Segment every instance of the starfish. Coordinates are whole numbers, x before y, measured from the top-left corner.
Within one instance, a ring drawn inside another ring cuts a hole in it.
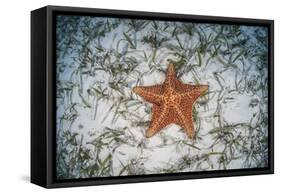
[[[146,101],[152,103],[152,119],[149,127],[146,132],[146,137],[148,138],[153,136],[163,128],[173,123],[178,125],[185,129],[186,133],[189,138],[193,139],[195,134],[194,129],[192,111],[193,105],[198,98],[204,94],[208,89],[208,85],[194,85],[184,84],[177,79],[175,69],[173,64],[169,64],[166,74],[166,78],[163,84],[156,85],[150,86],[137,86],[133,88],[133,91],[140,96]]]

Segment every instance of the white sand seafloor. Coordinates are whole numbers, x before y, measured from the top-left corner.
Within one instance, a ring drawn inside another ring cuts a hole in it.
[[[128,175],[168,173],[266,167],[268,158],[267,145],[268,126],[267,121],[267,63],[259,60],[260,53],[267,53],[267,49],[256,36],[267,37],[267,31],[265,27],[246,26],[238,26],[240,34],[227,36],[228,30],[235,29],[225,24],[222,38],[214,39],[220,33],[221,25],[215,24],[198,24],[184,23],[193,26],[193,34],[182,30],[182,22],[143,21],[143,25],[137,30],[131,27],[129,19],[113,19],[89,17],[59,16],[57,28],[57,170],[57,175],[59,179]],[[144,134],[149,125],[152,105],[132,92],[132,88],[137,85],[144,86],[160,84],[164,81],[166,68],[171,61],[175,62],[178,77],[183,83],[194,84],[209,84],[209,93],[198,99],[193,108],[196,133],[195,140],[189,139],[181,127],[174,124],[169,125],[151,138],[146,138]],[[151,35],[152,39],[163,41],[156,49],[142,39]],[[202,54],[197,50],[199,43],[205,40],[211,45]],[[176,64],[180,59],[179,53],[187,59],[183,64]],[[247,41],[242,45],[235,44],[243,39]],[[210,57],[216,49],[218,54]],[[217,40],[213,45],[211,40]]]

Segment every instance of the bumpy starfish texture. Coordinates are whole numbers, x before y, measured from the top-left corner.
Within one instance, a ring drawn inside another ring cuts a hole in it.
[[[140,96],[145,100],[153,104],[152,109],[152,118],[149,129],[147,129],[146,133],[146,137],[150,137],[152,136],[168,125],[173,123],[178,125],[184,128],[189,138],[193,139],[195,134],[194,129],[192,111],[193,105],[198,98],[205,93],[208,89],[208,85],[195,85],[183,84],[177,79],[175,69],[173,64],[169,64],[164,83],[160,85],[148,86],[138,86],[133,88],[133,91]]]

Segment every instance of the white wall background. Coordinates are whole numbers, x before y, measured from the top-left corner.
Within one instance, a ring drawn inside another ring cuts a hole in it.
[[[280,7],[277,0],[257,0],[253,1],[237,0],[228,1],[222,0],[175,0],[169,1],[161,0],[157,1],[147,0],[95,0],[81,0],[76,2],[67,0],[27,0],[23,1],[7,0],[3,0],[0,4],[0,87],[1,94],[0,100],[0,193],[22,192],[27,193],[50,193],[54,192],[63,193],[136,193],[226,193],[260,193],[273,192],[280,189],[278,184],[281,179],[281,172],[280,168],[281,156],[280,152],[281,140],[278,141],[281,134],[279,130],[281,124],[278,120],[278,117],[281,113],[281,102],[277,100],[281,97],[281,93],[278,89],[278,85],[281,80],[281,68],[279,65],[281,61],[280,53],[281,49],[280,35],[281,31],[281,16]],[[275,175],[269,175],[193,180],[118,185],[61,189],[46,190],[29,183],[30,161],[30,44],[30,11],[46,5],[58,5],[88,7],[118,9],[192,14],[256,18],[271,19],[275,19],[275,100],[275,142]]]

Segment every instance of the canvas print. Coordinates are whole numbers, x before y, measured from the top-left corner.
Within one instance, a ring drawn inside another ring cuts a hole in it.
[[[210,23],[200,23],[184,21],[171,21],[128,18],[64,15],[56,15],[56,178],[60,180],[120,176],[143,175],[260,168],[268,167],[268,28],[263,26]]]

